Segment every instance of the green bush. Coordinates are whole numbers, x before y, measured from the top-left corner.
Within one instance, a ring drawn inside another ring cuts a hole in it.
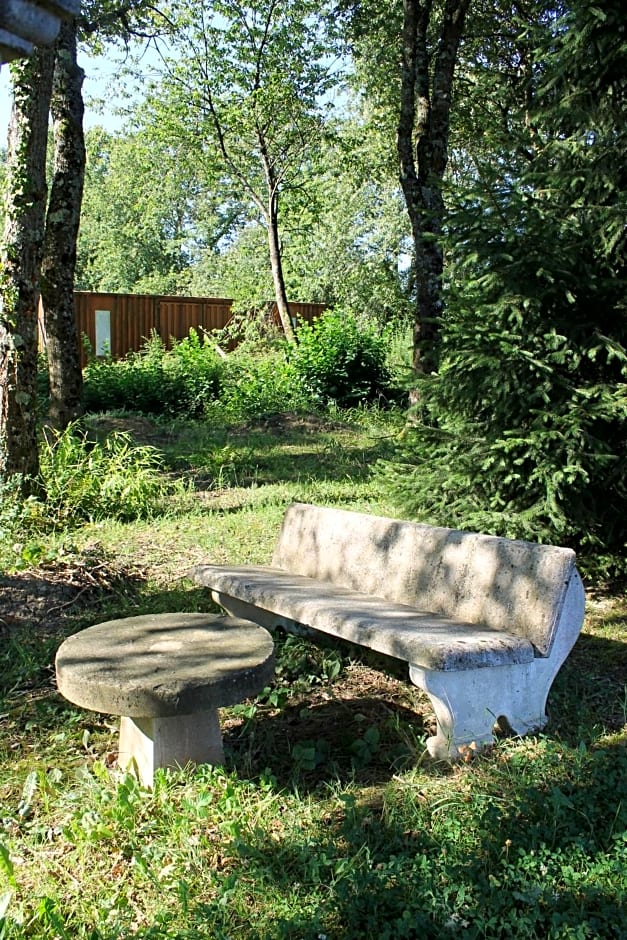
[[[209,337],[205,335],[201,341],[195,329],[190,328],[188,337],[174,344],[171,352],[163,357],[164,372],[175,395],[166,409],[166,413],[197,417],[201,416],[208,402],[214,400],[219,396],[222,382],[223,365]]]
[[[251,353],[244,344],[234,351],[225,362],[220,403],[226,415],[232,419],[245,419],[275,412],[290,411],[302,411],[314,407],[315,403],[309,389],[305,387],[297,370],[282,351],[268,352],[264,354]]]
[[[324,403],[332,401],[343,407],[350,407],[363,402],[372,402],[393,397],[391,376],[386,364],[387,348],[386,333],[378,330],[375,326],[359,322],[354,316],[345,314],[340,309],[326,312],[311,324],[300,322],[298,329],[298,344],[290,353],[290,362],[304,385],[315,398]]]
[[[195,330],[191,329],[188,337],[175,345],[171,351],[166,350],[161,339],[155,335],[146,342],[139,353],[130,353],[122,360],[91,360],[85,369],[83,398],[86,411],[105,411],[125,409],[145,414],[196,417],[201,415],[208,401],[213,400],[219,393],[221,378],[221,362],[207,336],[201,341]]]
[[[627,98],[616,93],[616,76],[625,73],[627,49],[617,26],[624,16],[618,0],[611,0],[601,16],[591,4],[571,4],[556,28],[540,34],[536,61],[546,62],[533,102],[518,100],[518,129],[512,120],[512,152],[478,167],[475,188],[459,190],[447,218],[447,292],[439,375],[420,383],[421,408],[401,466],[389,471],[395,491],[406,510],[423,519],[512,536],[572,545],[602,572],[624,568],[627,537],[627,368],[625,173],[624,151],[627,144]],[[513,90],[506,78],[498,94]]]

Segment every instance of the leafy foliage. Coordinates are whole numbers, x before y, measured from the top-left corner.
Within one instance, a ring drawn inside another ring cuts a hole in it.
[[[97,126],[86,133],[87,164],[78,247],[76,290],[171,293],[185,292],[188,270],[197,241],[202,242],[202,229],[198,215],[206,209],[206,196],[201,185],[194,178],[194,170],[183,147],[157,148],[144,130],[114,135]]]
[[[220,400],[220,406],[228,420],[247,419],[284,411],[302,411],[316,407],[309,389],[303,386],[299,372],[287,359],[284,351],[267,352],[263,355],[248,351],[245,344],[230,355],[224,367],[223,384]]]
[[[301,323],[298,349],[287,349],[284,341],[255,334],[256,323],[247,320],[251,335],[223,360],[216,353],[216,341],[233,339],[231,333],[200,339],[195,331],[168,351],[157,336],[146,342],[139,353],[132,353],[122,360],[92,360],[86,368],[84,382],[85,410],[90,411],[128,410],[144,414],[173,416],[225,418],[229,420],[246,419],[274,412],[314,410],[332,401],[344,407],[372,401],[388,401],[398,396],[387,361],[392,328],[381,330],[374,324],[360,323],[352,316],[336,311],[322,315],[313,326]]]
[[[184,415],[191,417],[201,414],[207,403],[219,394],[222,366],[214,347],[207,336],[201,340],[193,328],[188,337],[174,345],[171,351],[166,350],[160,338],[156,336],[146,342],[139,353],[130,353],[125,359],[116,361],[111,359],[92,360],[86,367],[84,375],[84,403],[87,411],[100,411],[126,409],[145,414]]]
[[[282,193],[304,185],[300,170],[325,132],[326,115],[331,107],[330,91],[336,80],[331,67],[328,20],[319,5],[307,0],[257,0],[251,3],[221,0],[206,8],[183,2],[170,9],[169,53],[163,56],[162,80],[149,97],[152,128],[175,147],[185,140],[189,151],[196,150],[203,175],[234,200],[247,204],[255,220],[266,228],[268,249],[266,265],[271,271],[277,307],[286,337],[293,339],[282,266],[282,244],[279,235],[279,212]]]
[[[298,346],[290,352],[290,361],[306,387],[322,402],[334,401],[341,406],[348,407],[358,403],[385,400],[392,394],[391,377],[386,364],[387,339],[385,330],[381,331],[373,324],[359,321],[353,316],[336,309],[326,312],[311,324],[301,323],[298,329]]]
[[[520,104],[518,134],[512,133],[510,161],[490,166],[482,155],[480,176],[471,190],[466,190],[451,221],[448,309],[440,374],[423,382],[416,427],[408,433],[404,465],[386,471],[399,500],[413,515],[465,528],[569,544],[584,550],[607,551],[619,564],[626,542],[627,487],[623,470],[627,456],[627,320],[625,310],[625,212],[625,95],[619,91],[619,75],[624,75],[624,44],[611,24],[619,14],[617,5],[609,2],[605,16],[579,3],[554,31],[543,22],[537,27],[535,56],[545,64],[533,93],[533,113],[529,112],[528,86]],[[519,89],[509,87],[510,100],[515,105]]]

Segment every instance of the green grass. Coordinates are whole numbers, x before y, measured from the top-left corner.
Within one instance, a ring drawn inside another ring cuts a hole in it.
[[[222,712],[226,766],[159,772],[152,792],[115,770],[116,720],[76,708],[57,695],[53,679],[53,654],[64,635],[106,618],[149,611],[214,609],[207,595],[185,577],[197,561],[268,562],[285,506],[296,498],[391,514],[393,510],[370,477],[374,460],[385,453],[399,430],[392,421],[357,413],[329,421],[274,418],[242,428],[101,418],[90,420],[93,433],[104,433],[112,420],[163,453],[165,472],[196,481],[199,492],[176,497],[171,513],[135,522],[94,521],[67,536],[68,550],[29,575],[50,592],[42,607],[0,620],[0,938],[200,940],[380,940],[403,938],[619,938],[627,935],[624,903],[627,886],[627,601],[619,591],[590,591],[584,632],[553,686],[546,732],[523,739],[501,738],[488,754],[457,766],[433,763],[424,752],[433,721],[431,708],[400,667],[340,645],[277,636],[277,679],[260,697]],[[10,590],[18,576],[6,572],[0,590]]]

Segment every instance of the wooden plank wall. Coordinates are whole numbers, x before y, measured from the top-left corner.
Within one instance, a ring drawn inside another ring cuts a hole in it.
[[[154,330],[167,345],[172,338],[181,339],[187,336],[191,327],[208,331],[221,329],[227,325],[231,317],[232,301],[228,299],[85,292],[74,292],[77,326],[81,349],[82,366],[87,362],[82,337],[86,337],[92,350],[96,350],[96,311],[109,311],[111,331],[110,353],[113,358],[122,358],[130,351],[139,351],[145,341]],[[326,309],[325,304],[305,303],[294,303],[289,306],[292,314],[310,322]],[[42,343],[45,347],[45,337],[41,329]]]

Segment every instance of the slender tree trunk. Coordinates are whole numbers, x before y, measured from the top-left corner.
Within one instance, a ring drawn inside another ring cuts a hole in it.
[[[84,73],[77,63],[76,21],[62,24],[57,45],[51,104],[53,122],[54,154],[53,174],[47,216],[41,278],[41,289],[50,385],[50,421],[55,427],[64,428],[81,414],[82,376],[73,296],[77,246],[84,178],[85,154],[83,127],[84,106],[81,91]]]
[[[14,100],[8,135],[6,216],[0,259],[0,479],[16,473],[22,475],[22,489],[26,493],[35,491],[38,472],[37,419],[37,372],[39,280],[43,243],[46,202],[46,142],[54,53],[51,49],[39,49],[31,57],[12,66]]]
[[[293,344],[297,342],[290,315],[282,263],[278,218],[279,208],[279,190],[268,152],[265,137],[259,127],[257,137],[261,155],[267,191],[267,204],[265,208],[262,201],[258,199],[258,204],[265,217],[267,227],[270,262],[277,309],[286,339]]]
[[[275,300],[280,320],[286,337],[289,342],[295,343],[296,339],[290,315],[283,271],[278,224],[278,200],[271,196],[267,219],[269,250],[272,276],[275,294]]]
[[[430,374],[438,369],[442,311],[442,285],[443,257],[441,240],[444,212],[442,181],[447,165],[451,99],[454,71],[470,0],[445,0],[434,64],[431,68],[433,53],[429,48],[429,30],[432,13],[432,0],[403,0],[404,18],[402,41],[401,101],[397,140],[401,183],[411,224],[415,252],[416,294],[413,365],[416,374]]]

